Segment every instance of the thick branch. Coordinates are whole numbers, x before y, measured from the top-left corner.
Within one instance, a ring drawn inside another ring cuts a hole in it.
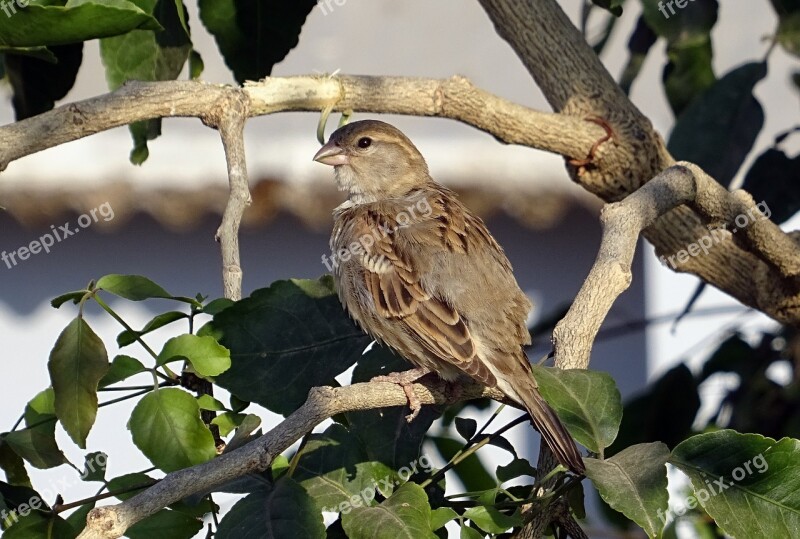
[[[556,325],[553,335],[556,365],[562,368],[588,369],[592,346],[600,327],[618,296],[628,288],[632,280],[631,268],[640,233],[660,216],[678,206],[691,202],[696,199],[697,189],[693,173],[684,166],[673,166],[660,174],[634,193],[622,201],[605,206],[601,215],[603,234],[600,248],[595,262],[566,316]]]
[[[30,154],[99,132],[142,120],[165,117],[210,117],[216,113],[219,103],[235,101],[241,93],[249,103],[244,112],[250,117],[286,111],[306,111],[319,112],[329,106],[335,111],[357,111],[451,118],[483,130],[505,143],[525,145],[577,159],[585,158],[594,141],[604,134],[600,127],[571,117],[529,109],[476,88],[464,77],[453,77],[446,80],[397,77],[340,76],[298,76],[282,78],[271,78],[249,83],[242,88],[191,81],[131,82],[112,93],[62,106],[47,112],[0,128],[0,172],[11,162]]]
[[[250,443],[203,464],[168,474],[158,483],[137,495],[117,505],[100,507],[92,510],[87,517],[87,526],[78,539],[110,539],[122,536],[129,527],[159,510],[192,494],[209,491],[242,475],[266,470],[275,458],[325,419],[341,413],[387,407],[407,405],[407,398],[402,388],[394,383],[371,382],[336,388],[322,387],[311,389],[307,402],[272,430]],[[447,404],[484,397],[503,400],[504,396],[499,391],[488,389],[476,383],[454,388],[437,378],[429,376],[413,386],[416,394],[422,404]]]

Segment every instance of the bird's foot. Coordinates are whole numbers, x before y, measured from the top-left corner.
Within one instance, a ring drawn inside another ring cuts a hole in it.
[[[388,375],[376,376],[369,381],[374,382],[379,382],[390,383],[398,385],[402,388],[407,398],[411,413],[405,417],[409,423],[415,419],[421,410],[421,404],[420,400],[416,395],[413,388],[413,383],[431,372],[428,368],[416,368],[406,371],[392,373]]]
[[[602,118],[594,116],[589,116],[585,120],[598,125],[604,129],[606,134],[595,142],[592,146],[586,158],[582,159],[570,159],[568,163],[578,168],[578,174],[581,175],[585,170],[585,168],[593,163],[597,152],[600,146],[614,137],[614,132],[612,128],[606,120]]]

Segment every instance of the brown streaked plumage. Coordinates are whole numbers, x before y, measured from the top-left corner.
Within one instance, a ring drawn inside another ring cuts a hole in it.
[[[368,119],[338,128],[313,159],[333,166],[338,187],[349,192],[349,199],[335,210],[331,247],[334,259],[334,274],[340,299],[352,318],[371,336],[393,348],[419,368],[406,377],[403,372],[391,379],[406,387],[414,418],[419,406],[407,384],[430,370],[448,381],[466,375],[490,387],[495,387],[526,408],[558,460],[575,472],[583,474],[584,466],[574,442],[556,415],[539,393],[523,348],[531,340],[525,322],[532,304],[519,288],[506,255],[482,222],[457,200],[454,194],[431,179],[425,160],[409,139],[392,125]]]

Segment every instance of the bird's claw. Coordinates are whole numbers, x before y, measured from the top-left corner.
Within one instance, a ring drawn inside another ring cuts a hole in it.
[[[404,417],[409,424],[419,415],[421,408],[421,402],[419,398],[416,394],[413,387],[414,382],[431,372],[427,369],[417,368],[406,371],[391,373],[392,374],[373,377],[369,382],[379,382],[390,383],[398,385],[402,388],[406,396],[411,413]]]

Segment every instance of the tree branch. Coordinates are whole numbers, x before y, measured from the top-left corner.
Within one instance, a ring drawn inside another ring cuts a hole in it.
[[[394,406],[407,405],[407,398],[402,388],[396,384],[381,382],[370,382],[335,388],[327,387],[313,388],[304,404],[272,430],[252,442],[205,463],[168,474],[155,485],[117,505],[94,508],[87,516],[87,526],[77,539],[110,539],[122,536],[129,527],[159,510],[192,494],[209,491],[240,476],[266,470],[275,458],[322,421],[340,413]],[[475,382],[454,387],[436,377],[428,376],[412,386],[422,404],[448,404],[485,397],[503,401],[505,397],[499,391],[488,389]]]
[[[288,111],[319,112],[331,105],[336,112],[356,111],[442,117],[457,120],[489,133],[502,142],[524,145],[578,159],[585,158],[595,140],[604,135],[601,127],[564,115],[541,112],[514,103],[474,87],[466,78],[432,79],[396,77],[341,76],[297,76],[281,78],[266,78],[258,82],[249,82],[242,88],[191,81],[131,82],[111,93],[66,105],[27,119],[0,127],[0,171],[4,170],[10,162],[39,151],[116,127],[147,119],[169,117],[192,117],[209,118],[218,113],[219,103],[234,103],[243,98],[249,103],[242,111],[249,117]]]

